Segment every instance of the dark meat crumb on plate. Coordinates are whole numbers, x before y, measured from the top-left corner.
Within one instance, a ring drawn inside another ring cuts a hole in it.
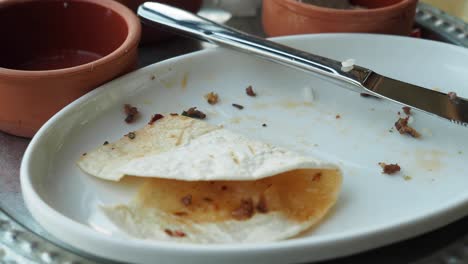
[[[178,113],[170,113],[171,116],[178,116]]]
[[[244,106],[237,104],[233,103],[232,106],[240,110],[241,110],[245,107]]]
[[[108,145],[109,143],[110,142],[106,141],[102,144],[104,145]]]
[[[256,206],[256,210],[260,213],[266,213],[268,212],[268,208],[266,200],[264,196],[265,195],[261,195],[258,202]]]
[[[181,201],[183,205],[188,206],[192,203],[192,195],[189,194],[181,198]]]
[[[182,115],[185,116],[193,118],[201,119],[205,119],[206,118],[206,114],[205,114],[201,111],[197,110],[196,107],[192,107],[187,110],[182,112]]]
[[[151,125],[158,120],[164,118],[164,116],[160,114],[156,114],[152,116],[148,124]]]
[[[267,127],[267,124],[264,123],[263,125],[262,123],[262,127]]]
[[[126,136],[130,139],[132,140],[136,138],[136,133],[134,132],[129,132]]]
[[[411,115],[411,107],[405,106],[403,107],[402,108],[403,112],[407,115]]]
[[[395,123],[395,128],[397,129],[400,134],[407,134],[415,138],[417,138],[421,137],[421,134],[413,128],[412,127],[408,125],[408,121],[409,117],[405,117],[407,118],[398,118],[400,119],[396,122]]]
[[[83,153],[82,156],[86,156],[87,154],[88,153]]]
[[[186,216],[189,214],[187,212],[179,211],[172,213],[177,216]]]
[[[382,167],[383,171],[382,173],[391,175],[396,173],[400,171],[401,169],[399,165],[397,164],[388,164],[381,162],[378,165]]]
[[[255,97],[256,95],[257,94],[253,91],[253,87],[251,85],[246,88],[246,93],[248,96]]]
[[[340,119],[341,117],[338,113],[335,117],[336,119]]]
[[[164,232],[168,235],[172,237],[184,237],[187,235],[182,231],[178,230],[174,230],[174,231],[169,229],[165,229]]]
[[[124,107],[124,111],[126,115],[125,122],[128,123],[133,123],[138,117],[139,113],[138,108],[133,106],[129,104],[125,104]]]
[[[209,93],[204,96],[208,103],[212,105],[216,104],[217,103],[219,99],[218,94],[214,93],[215,92],[211,92]]]
[[[232,211],[231,214],[232,217],[237,220],[246,220],[252,217],[254,213],[254,208],[253,201],[250,197],[249,199],[242,199],[239,207]]]

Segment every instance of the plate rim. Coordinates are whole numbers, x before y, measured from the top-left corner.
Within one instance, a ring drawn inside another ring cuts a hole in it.
[[[340,243],[344,245],[350,245],[354,240],[376,238],[398,232],[413,230],[408,234],[398,235],[396,239],[385,240],[365,246],[354,246],[352,250],[338,252],[332,256],[319,257],[316,260],[343,256],[353,253],[378,247],[418,235],[459,219],[467,213],[461,213],[463,208],[468,209],[468,193],[459,195],[447,201],[439,207],[443,209],[421,213],[419,217],[404,217],[398,218],[401,225],[392,224],[373,226],[373,228],[362,228],[333,235],[321,235],[319,240],[309,237],[256,244],[252,249],[252,243],[244,244],[224,244],[214,245],[210,244],[204,245],[185,243],[173,243],[161,241],[153,241],[131,240],[131,242],[122,238],[109,236],[98,232],[86,225],[65,216],[50,206],[41,198],[31,180],[31,159],[41,140],[56,123],[72,114],[84,103],[99,95],[106,93],[111,90],[106,88],[117,81],[135,76],[151,69],[158,68],[171,63],[211,53],[223,52],[218,47],[194,52],[175,57],[155,63],[118,78],[99,87],[86,94],[65,107],[44,124],[32,139],[24,154],[20,169],[20,175],[22,194],[28,209],[35,219],[41,226],[60,240],[79,248],[97,255],[113,258],[107,254],[100,254],[77,245],[68,237],[59,236],[44,226],[51,225],[45,221],[51,221],[64,226],[69,230],[77,235],[106,243],[111,247],[125,248],[135,250],[156,250],[183,251],[189,254],[194,252],[211,254],[228,253],[244,254],[263,253],[268,251],[281,249],[285,250],[301,248],[308,248],[320,246],[326,247]],[[430,40],[412,39],[408,37],[372,34],[329,33],[313,35],[309,34],[272,38],[276,41],[293,41],[298,39],[345,38],[358,38],[362,37],[394,39],[406,41],[429,42],[433,45],[440,45],[446,48],[450,47],[468,52],[461,47]],[[441,220],[445,217],[450,220]]]

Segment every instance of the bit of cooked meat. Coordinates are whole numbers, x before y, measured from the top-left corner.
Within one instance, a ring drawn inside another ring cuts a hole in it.
[[[268,208],[266,200],[263,194],[260,197],[258,202],[256,206],[256,210],[260,213],[266,213],[268,212]]]
[[[334,117],[337,119],[340,119],[341,118],[340,114],[338,114]]]
[[[231,212],[231,215],[234,219],[239,220],[246,220],[252,217],[254,213],[254,207],[252,198],[248,198],[250,199],[242,199],[239,207]]]
[[[219,99],[218,94],[214,93],[215,92],[211,92],[207,94],[204,97],[207,101],[209,104],[213,105],[217,103]]]
[[[202,112],[196,109],[196,107],[192,107],[187,110],[182,112],[182,115],[185,116],[193,118],[201,119],[205,119],[206,117],[206,115]]]
[[[407,115],[411,115],[411,107],[405,106],[403,107],[402,108],[403,112]]]
[[[129,132],[126,136],[130,139],[132,140],[136,138],[136,133],[134,132]]]
[[[124,107],[124,111],[126,115],[125,122],[128,123],[133,123],[137,118],[139,114],[137,107],[135,107],[129,104],[125,104]]]
[[[109,143],[110,142],[106,141],[102,144],[104,145],[108,145]]]
[[[378,164],[382,167],[383,171],[382,173],[391,175],[396,173],[400,171],[401,169],[399,165],[397,164],[388,164],[381,162]]]
[[[168,229],[164,229],[164,232],[168,235],[172,237],[185,237],[186,235],[183,231],[177,230],[171,231],[173,230]]]
[[[192,202],[192,195],[189,194],[181,198],[182,205],[183,203],[185,206],[189,206]]]
[[[156,114],[154,115],[153,115],[148,123],[150,125],[151,125],[158,120],[164,118],[164,116],[160,114]]]
[[[407,118],[399,118],[399,120],[395,123],[395,127],[401,135],[402,134],[407,134],[415,138],[417,138],[421,137],[421,134],[415,130],[415,129],[408,125],[408,121],[409,117],[405,117]]]
[[[241,110],[245,107],[244,106],[237,104],[233,103],[232,106],[239,109],[240,110]]]
[[[250,84],[246,89],[246,93],[248,96],[255,97],[256,95],[256,94],[253,90],[253,88]]]
[[[312,181],[319,181],[321,178],[322,174],[323,173],[319,172],[315,174],[314,174],[312,178]]]
[[[179,211],[172,213],[177,216],[186,216],[189,214],[187,212]]]

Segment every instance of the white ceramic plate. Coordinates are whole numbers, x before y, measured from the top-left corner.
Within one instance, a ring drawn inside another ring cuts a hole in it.
[[[221,49],[211,49],[168,60],[142,69],[105,85],[74,102],[52,118],[37,134],[27,149],[21,168],[21,182],[25,201],[34,218],[48,231],[65,242],[93,254],[117,260],[144,263],[295,263],[338,257],[377,247],[420,234],[448,223],[468,213],[468,174],[466,169],[468,153],[467,129],[415,111],[413,126],[423,134],[420,140],[390,132],[401,106],[379,100],[362,97],[311,75],[238,53]],[[107,140],[115,140],[123,135],[144,125],[154,113],[179,112],[194,105],[208,114],[207,121],[283,147],[313,155],[339,164],[344,170],[344,184],[338,203],[321,225],[297,238],[273,243],[217,245],[174,244],[128,238],[108,223],[98,210],[98,205],[129,201],[138,185],[138,180],[126,180],[122,183],[111,183],[96,179],[81,172],[74,163],[80,155]],[[446,92],[455,91],[461,96],[468,97],[468,50],[445,44],[408,38],[372,35],[332,34],[281,38],[280,42],[339,60],[355,58],[358,64],[369,67],[391,77]],[[128,103],[138,106],[144,116],[135,124],[129,125],[123,121],[122,105]],[[403,173],[393,176],[382,174],[378,162],[399,163]],[[212,91],[220,94],[220,103],[214,106],[208,105],[202,95]],[[251,84],[259,96],[253,98],[245,95],[245,88]],[[313,89],[313,102],[304,96],[305,86]],[[232,107],[232,103],[244,105],[243,111]]]

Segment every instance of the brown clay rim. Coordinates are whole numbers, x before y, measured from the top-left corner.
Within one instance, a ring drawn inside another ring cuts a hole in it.
[[[296,0],[271,0],[296,13],[300,14],[304,16],[327,16],[327,18],[333,19],[332,15],[336,15],[343,16],[352,14],[353,15],[367,14],[371,13],[376,16],[389,12],[402,9],[415,0],[403,0],[395,4],[377,8],[367,9],[336,9],[324,7],[319,6],[311,4],[303,3]],[[340,17],[336,19],[343,19]]]
[[[47,76],[72,75],[92,69],[111,62],[123,56],[133,48],[138,45],[141,33],[141,26],[138,17],[129,9],[125,6],[115,1],[109,0],[68,0],[71,1],[84,2],[93,4],[110,9],[123,18],[128,28],[128,33],[123,43],[116,49],[109,54],[97,60],[84,64],[72,67],[61,69],[37,71],[30,71],[9,69],[0,67],[0,76],[7,78],[43,78]],[[20,2],[30,2],[35,0],[24,0]],[[11,2],[14,4],[19,2]]]

